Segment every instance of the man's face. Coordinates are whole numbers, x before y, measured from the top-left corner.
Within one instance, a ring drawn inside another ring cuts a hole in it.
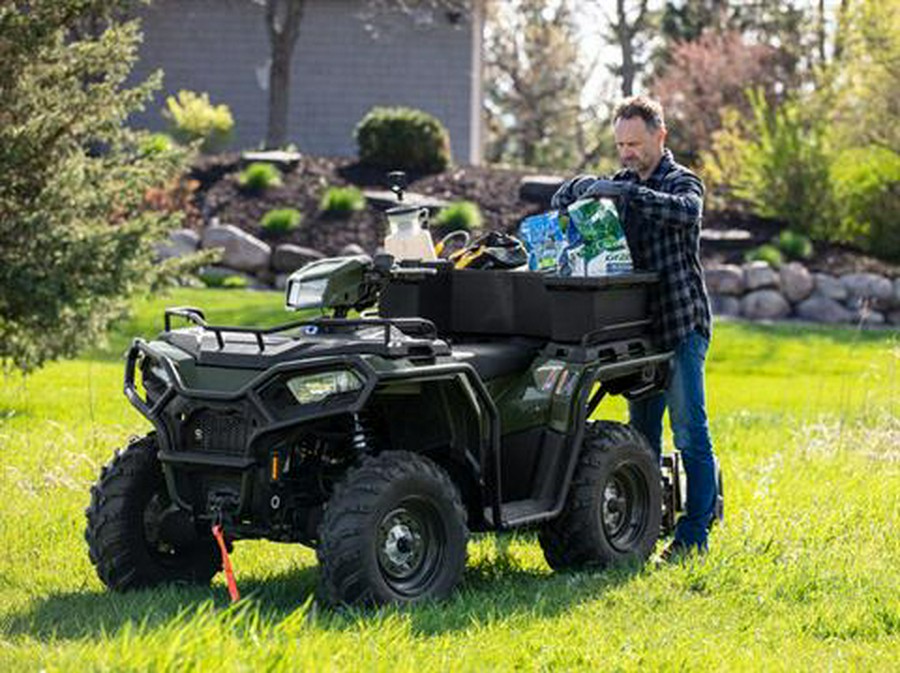
[[[620,160],[623,167],[633,170],[645,179],[651,174],[658,164],[662,155],[666,132],[664,128],[650,129],[641,117],[620,119],[615,123],[614,132],[616,145]]]

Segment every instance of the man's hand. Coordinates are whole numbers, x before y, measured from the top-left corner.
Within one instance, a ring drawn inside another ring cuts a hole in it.
[[[561,185],[551,198],[551,207],[555,209],[562,209],[581,198],[583,194],[597,179],[593,176],[582,174],[568,180]]]
[[[581,198],[617,198],[621,196],[626,195],[630,192],[631,185],[629,183],[603,179],[597,179],[584,190],[581,194]]]
[[[551,207],[558,209],[565,208],[581,198],[617,198],[630,193],[631,183],[596,178],[589,175],[579,175],[563,183],[551,199]]]

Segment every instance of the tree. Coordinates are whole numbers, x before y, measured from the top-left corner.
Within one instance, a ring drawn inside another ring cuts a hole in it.
[[[118,22],[112,14],[121,4],[112,0],[34,0],[0,5],[0,176],[0,338],[0,362],[27,372],[51,359],[73,355],[81,348],[96,341],[111,321],[122,312],[130,295],[167,279],[174,266],[153,264],[153,244],[163,237],[172,219],[147,207],[143,199],[148,189],[169,183],[183,167],[185,152],[151,144],[147,133],[129,131],[124,122],[159,86],[160,74],[130,89],[124,86],[136,56],[140,35],[137,22]],[[103,30],[83,30],[85,17],[103,17]]]
[[[832,70],[830,85],[833,96],[829,102],[842,146],[876,145],[896,154],[900,145],[900,22],[900,8],[894,3],[882,3],[871,0],[861,0],[851,10],[843,7],[845,28],[840,59],[836,59]]]
[[[784,87],[788,89],[798,88],[814,79],[815,67],[821,64],[819,56],[825,50],[823,43],[823,16],[813,4],[813,0],[764,0],[734,3],[721,0],[686,0],[682,2],[666,2],[660,18],[660,42],[652,59],[653,66],[649,79],[661,78],[672,61],[672,54],[679,44],[697,41],[702,35],[712,32],[724,33],[732,31],[740,34],[747,44],[765,45],[775,50],[769,60],[770,67]]]
[[[305,6],[305,0],[267,0],[265,13],[271,51],[271,61],[269,75],[269,100],[266,147],[273,148],[284,146],[287,140],[291,63]]]
[[[693,163],[701,153],[710,150],[713,133],[721,127],[721,113],[726,108],[735,108],[746,116],[750,114],[750,105],[745,92],[750,88],[763,90],[768,98],[774,98],[777,77],[771,60],[776,58],[776,49],[767,45],[749,44],[735,31],[721,33],[708,29],[697,40],[677,43],[670,54],[670,62],[661,76],[652,81],[649,91],[664,104],[669,124],[669,144],[679,157]]]
[[[492,6],[487,20],[485,49],[486,113],[489,136],[487,152],[489,161],[522,164],[530,166],[569,167],[576,163],[578,148],[576,139],[581,123],[580,96],[587,73],[580,60],[571,3],[562,1],[551,5],[540,0],[518,0]]]
[[[616,13],[615,18],[607,17],[610,32],[609,41],[617,46],[621,53],[621,65],[611,67],[612,72],[621,77],[621,91],[623,98],[633,95],[636,76],[643,66],[641,55],[644,49],[646,40],[645,32],[649,25],[648,0],[639,0],[630,8],[625,0],[616,0]]]

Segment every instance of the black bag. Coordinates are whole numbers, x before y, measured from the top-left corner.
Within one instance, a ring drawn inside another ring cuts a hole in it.
[[[449,258],[457,269],[467,268],[474,269],[513,269],[525,265],[527,261],[527,252],[523,243],[514,237],[500,232],[493,231],[482,235],[471,242],[463,249],[453,253]]]

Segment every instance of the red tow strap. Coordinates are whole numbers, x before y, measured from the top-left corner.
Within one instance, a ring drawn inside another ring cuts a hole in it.
[[[218,544],[221,554],[223,567],[231,602],[237,602],[240,598],[240,594],[236,584],[233,571],[225,541],[221,524],[212,525],[212,533]]]

